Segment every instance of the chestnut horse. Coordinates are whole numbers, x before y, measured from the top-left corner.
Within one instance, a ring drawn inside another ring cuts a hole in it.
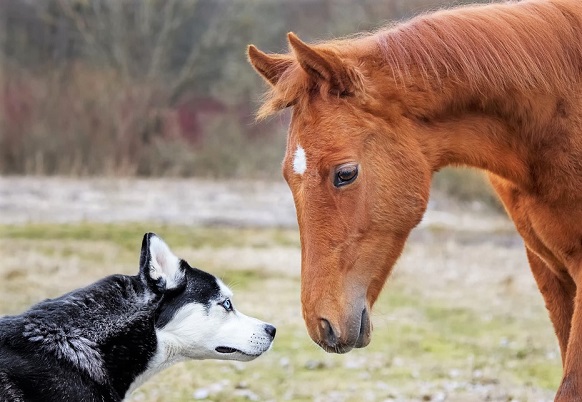
[[[484,169],[524,241],[530,266],[546,304],[560,344],[563,366],[563,378],[555,400],[560,401],[582,401],[582,0],[527,0],[519,2],[464,7],[436,12],[369,34],[309,45],[289,33],[289,54],[265,54],[252,45],[247,49],[251,64],[270,85],[259,118],[292,106],[292,114],[282,172],[291,189],[297,212],[302,252],[302,311],[310,337],[328,352],[343,353],[369,344],[371,335],[370,311],[411,231],[421,220],[427,205],[432,174],[447,165],[465,165]]]

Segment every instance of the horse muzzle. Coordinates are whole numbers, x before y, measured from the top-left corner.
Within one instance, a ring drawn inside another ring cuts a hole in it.
[[[344,328],[337,324],[333,324],[326,318],[320,318],[316,332],[312,336],[314,341],[327,352],[341,354],[349,352],[354,348],[361,348],[367,346],[371,339],[371,333],[372,327],[367,308],[363,308],[356,319],[349,319]]]

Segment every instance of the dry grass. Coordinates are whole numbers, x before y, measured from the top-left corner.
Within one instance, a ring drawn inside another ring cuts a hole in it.
[[[129,401],[183,401],[197,399],[216,401],[264,400],[269,401],[445,401],[550,401],[559,381],[560,361],[556,343],[539,295],[527,268],[520,242],[512,232],[472,233],[426,228],[415,232],[393,276],[375,308],[373,319],[375,327],[372,343],[368,348],[340,356],[326,354],[315,346],[307,336],[300,313],[299,294],[299,244],[296,230],[260,229],[230,229],[151,225],[147,226],[166,238],[176,253],[198,266],[222,277],[235,291],[235,302],[240,310],[275,324],[279,329],[273,349],[263,357],[249,363],[202,361],[181,363],[158,375],[134,393]],[[136,273],[141,236],[147,225],[121,225],[87,224],[0,226],[0,313],[17,313],[36,301],[55,296],[112,273]]]

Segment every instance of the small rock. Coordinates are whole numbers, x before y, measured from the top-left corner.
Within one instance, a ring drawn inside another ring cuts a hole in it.
[[[209,390],[208,390],[204,388],[200,388],[194,392],[193,397],[196,400],[201,400],[206,399],[208,398],[210,394]]]
[[[305,366],[304,367],[309,370],[317,370],[325,368],[325,364],[323,361],[315,360],[308,360],[305,364]]]
[[[241,381],[235,385],[235,389],[247,389],[248,387],[248,383],[244,381]]]
[[[251,401],[258,401],[260,400],[259,396],[250,390],[248,389],[237,389],[232,393],[238,397],[241,397]]]
[[[290,365],[290,359],[286,357],[284,357],[280,359],[279,363],[281,367],[286,368]]]

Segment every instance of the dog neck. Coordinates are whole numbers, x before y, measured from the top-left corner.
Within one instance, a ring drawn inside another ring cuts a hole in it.
[[[87,287],[72,292],[55,299],[43,301],[18,318],[19,323],[16,327],[28,341],[52,356],[85,373],[98,384],[110,384],[119,395],[123,395],[138,375],[147,369],[158,345],[154,325],[154,312],[157,306],[157,300],[155,294],[143,291],[143,286],[137,277],[121,275],[113,275]]]
[[[166,333],[162,330],[156,329],[157,345],[156,351],[149,363],[145,371],[138,375],[129,387],[125,395],[127,398],[136,389],[156,374],[179,362],[186,360],[186,357],[180,354],[179,348],[177,348],[172,335]]]

